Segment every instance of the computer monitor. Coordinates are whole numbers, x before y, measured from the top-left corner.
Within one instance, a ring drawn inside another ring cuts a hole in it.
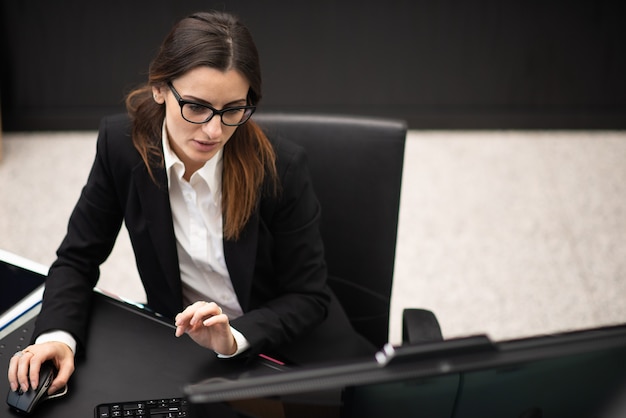
[[[476,417],[549,418],[553,417],[612,418],[626,416],[626,326],[617,326],[494,343],[484,336],[451,340],[438,343],[394,348],[389,346],[370,361],[363,361],[345,364],[293,369],[276,374],[230,379],[217,378],[189,385],[184,389],[192,410],[191,417],[360,417],[435,417],[457,418]]]
[[[0,335],[19,317],[40,303],[43,295],[44,287],[44,283],[48,269],[44,266],[4,250],[0,250]]]

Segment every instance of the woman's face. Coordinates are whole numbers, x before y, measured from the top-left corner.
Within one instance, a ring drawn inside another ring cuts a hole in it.
[[[192,174],[200,168],[220,150],[232,136],[237,127],[233,127],[222,124],[220,116],[215,116],[207,122],[202,124],[194,124],[187,121],[181,116],[181,109],[177,100],[168,86],[153,87],[154,100],[158,103],[166,105],[166,126],[169,138],[169,143],[171,148],[185,165],[185,178],[188,180]],[[246,105],[249,83],[237,70],[229,70],[225,72],[205,66],[201,66],[191,70],[182,76],[172,80],[171,84],[181,97],[186,100],[207,105],[219,110],[229,107]]]

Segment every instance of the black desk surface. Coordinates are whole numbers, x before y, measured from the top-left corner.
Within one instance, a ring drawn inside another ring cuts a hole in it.
[[[69,392],[65,397],[43,402],[32,416],[37,417],[93,417],[95,406],[99,403],[181,397],[183,385],[210,377],[235,375],[251,367],[238,360],[219,360],[212,351],[199,347],[187,336],[175,338],[174,327],[147,314],[132,306],[100,294],[95,293],[91,327],[86,355],[77,359],[76,370],[69,382]],[[0,395],[5,400],[9,389],[6,372],[10,358],[14,352],[28,344],[34,325],[34,317],[0,341],[0,362],[3,374],[0,380]],[[17,416],[4,401],[0,409],[0,416]]]

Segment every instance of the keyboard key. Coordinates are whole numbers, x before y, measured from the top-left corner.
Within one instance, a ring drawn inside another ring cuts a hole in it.
[[[108,406],[101,406],[99,407],[98,408],[98,413],[97,418],[111,418],[109,408]]]

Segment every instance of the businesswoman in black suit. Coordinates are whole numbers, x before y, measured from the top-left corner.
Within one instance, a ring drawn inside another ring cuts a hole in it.
[[[8,375],[12,390],[37,386],[40,364],[52,358],[59,372],[48,393],[64,387],[74,370],[74,355],[84,349],[91,294],[99,275],[99,265],[107,258],[124,221],[129,232],[149,307],[176,322],[176,337],[187,333],[193,340],[222,357],[253,356],[261,352],[283,349],[296,360],[344,358],[374,352],[352,329],[327,285],[323,246],[318,227],[321,212],[310,179],[303,150],[288,142],[268,139],[251,118],[261,97],[261,76],[257,50],[248,30],[231,14],[210,12],[194,14],[180,21],[167,36],[150,67],[148,83],[127,96],[128,115],[105,118],[100,127],[95,160],[88,179],[70,219],[67,234],[49,271],[41,312],[36,323],[35,343],[11,358]]]

